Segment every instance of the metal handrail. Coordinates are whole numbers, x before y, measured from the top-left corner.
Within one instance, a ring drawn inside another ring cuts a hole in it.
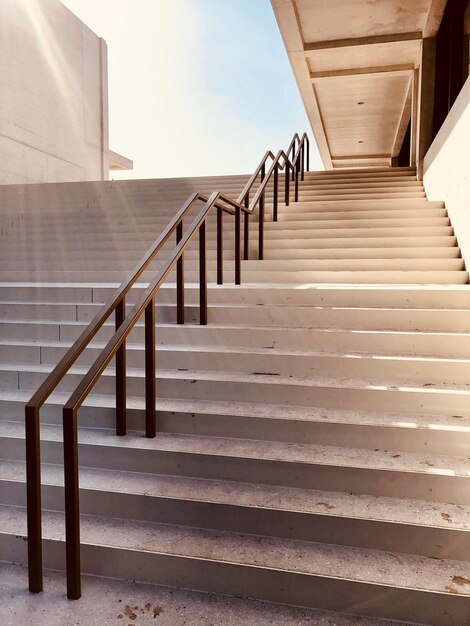
[[[67,596],[73,599],[80,597],[79,520],[77,418],[78,409],[112,358],[116,357],[116,435],[126,435],[126,364],[125,341],[136,322],[145,310],[145,355],[146,437],[154,437],[156,433],[155,381],[155,294],[171,270],[176,267],[177,323],[184,324],[184,276],[183,253],[199,231],[200,317],[200,324],[207,324],[207,270],[206,259],[207,217],[213,208],[217,208],[217,284],[223,284],[223,212],[235,216],[235,284],[241,284],[241,214],[244,213],[244,259],[249,257],[249,217],[259,206],[259,258],[263,259],[264,229],[264,196],[267,184],[273,177],[274,184],[273,207],[273,220],[277,222],[278,184],[279,170],[285,169],[285,204],[289,205],[289,190],[290,170],[294,172],[297,201],[299,172],[303,175],[306,149],[308,166],[308,138],[305,133],[300,140],[297,134],[298,147],[292,162],[282,149],[274,156],[271,150],[267,152],[237,200],[219,192],[213,192],[210,197],[200,193],[191,194],[182,207],[143,257],[132,270],[129,277],[111,296],[31,398],[25,407],[29,589],[33,592],[40,592],[43,586],[42,575],[41,486],[40,459],[40,409],[51,394],[111,315],[115,313],[115,333],[81,382],[64,407],[64,453],[66,512]],[[126,295],[175,232],[177,246],[163,268],[126,317]],[[206,203],[183,236],[183,220],[197,200]],[[249,200],[250,192],[259,175],[262,182],[250,204]],[[269,158],[273,161],[266,176],[266,164]]]

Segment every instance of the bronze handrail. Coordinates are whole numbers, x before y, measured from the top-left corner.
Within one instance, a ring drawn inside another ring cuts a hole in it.
[[[184,277],[183,254],[198,229],[199,235],[200,309],[200,324],[207,324],[206,220],[212,208],[217,207],[217,284],[223,284],[223,212],[235,216],[235,284],[241,284],[241,257],[240,240],[242,211],[244,215],[244,259],[249,257],[249,218],[258,203],[260,213],[259,228],[259,259],[263,258],[264,226],[264,192],[272,176],[274,181],[273,220],[277,222],[278,184],[278,172],[285,168],[285,204],[289,205],[289,190],[290,170],[294,171],[297,199],[299,173],[303,173],[306,148],[308,170],[308,138],[305,133],[301,139],[297,136],[298,146],[292,163],[284,151],[280,150],[275,157],[271,151],[267,152],[237,200],[219,192],[213,192],[210,197],[197,192],[190,195],[182,207],[140,261],[135,265],[128,278],[112,295],[44,381],[25,406],[28,552],[29,590],[38,593],[43,588],[42,571],[41,488],[40,457],[40,410],[42,406],[111,315],[115,313],[115,333],[64,407],[64,454],[66,505],[67,594],[69,598],[80,598],[79,532],[78,523],[78,450],[76,420],[78,408],[112,358],[116,356],[116,435],[126,435],[126,364],[125,339],[145,309],[146,437],[154,437],[156,433],[155,384],[155,318],[154,295],[175,265],[176,268],[177,323],[184,324]],[[176,233],[176,247],[170,259],[126,318],[126,295],[154,259],[173,233]],[[187,232],[183,236],[183,220],[196,201],[205,203]],[[249,199],[250,192],[259,175],[262,182],[250,204]],[[273,161],[266,176],[266,163],[269,158]]]

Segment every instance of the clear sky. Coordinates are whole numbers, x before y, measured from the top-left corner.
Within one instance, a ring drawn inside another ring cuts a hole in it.
[[[242,173],[252,172],[266,149],[286,148],[294,132],[311,131],[280,35],[269,0],[61,0],[70,9],[108,43],[110,136],[110,148],[134,160],[134,172],[112,174],[116,178],[137,178]],[[324,169],[312,140],[311,169]]]

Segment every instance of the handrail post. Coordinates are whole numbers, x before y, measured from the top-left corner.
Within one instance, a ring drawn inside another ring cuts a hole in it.
[[[207,273],[206,254],[207,222],[205,218],[199,229],[199,267],[200,289],[200,325],[207,325]]]
[[[306,156],[306,167],[307,173],[309,170],[310,159],[309,140],[307,136],[306,143],[307,147]]]
[[[27,489],[27,533],[29,590],[33,593],[40,593],[43,589],[42,556],[42,532],[41,489],[40,444],[40,431],[39,408],[26,405],[25,410],[26,465]]]
[[[177,324],[184,324],[185,311],[184,310],[184,259],[182,254],[178,260],[176,269],[177,279]],[[183,220],[181,220],[176,227],[176,243],[178,244],[181,240],[183,236]]]
[[[290,190],[290,168],[287,162],[285,164],[285,205],[289,207],[290,198],[289,200]]]
[[[249,260],[249,213],[244,211],[244,260]],[[248,192],[244,199],[244,204],[245,208],[249,208],[249,196]]]
[[[294,166],[292,169],[292,181],[296,180],[295,179],[295,166],[294,162],[295,154],[295,144],[296,144],[295,140],[293,141],[292,150],[291,161]]]
[[[77,417],[77,409],[63,407],[63,435],[64,469],[65,518],[66,563],[67,595],[68,599],[78,599],[81,595],[80,564],[80,542],[79,497],[78,450]]]
[[[304,181],[305,163],[305,143],[303,143],[302,146],[300,156],[301,176],[301,180]]]
[[[297,163],[294,165],[295,177],[294,197],[294,201],[298,203],[299,189],[299,177],[300,159],[297,159]]]
[[[223,211],[222,207],[218,206],[217,209],[217,284],[222,286],[223,282]]]
[[[116,393],[116,436],[125,436],[127,431],[126,408],[126,342],[124,341],[116,353],[115,362],[116,371],[115,375]],[[115,329],[118,330],[125,318],[125,297],[123,297],[117,305],[115,312]]]
[[[278,165],[276,165],[273,174],[273,221],[276,222],[278,221]]]
[[[265,206],[264,197],[264,189],[259,200],[259,229],[258,255],[258,259],[263,261],[264,249],[264,210]],[[260,178],[262,183],[265,177],[265,165],[264,163],[261,169],[261,174]]]
[[[155,298],[152,298],[145,309],[145,402],[146,424],[146,438],[154,438],[156,435],[156,367],[155,342]]]
[[[241,247],[240,243],[241,227],[241,210],[238,205],[235,209],[235,284],[240,286],[241,282]]]

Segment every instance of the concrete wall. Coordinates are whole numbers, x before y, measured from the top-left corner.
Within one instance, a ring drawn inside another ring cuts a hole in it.
[[[470,118],[470,76],[466,82],[438,134],[434,140],[424,159],[424,184],[429,200],[444,200],[464,258],[470,268]]]
[[[97,36],[57,0],[0,0],[0,184],[92,180],[108,179],[107,61],[105,42]]]

